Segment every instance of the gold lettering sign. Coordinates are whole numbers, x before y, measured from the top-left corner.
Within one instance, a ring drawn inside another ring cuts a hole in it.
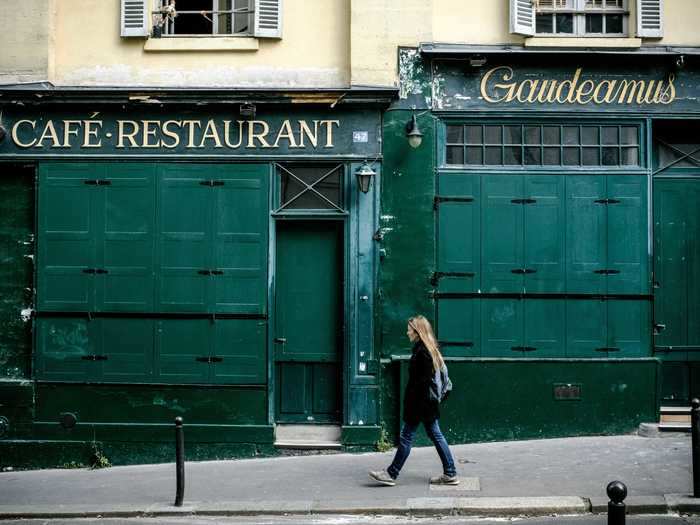
[[[583,67],[577,68],[571,77],[563,80],[553,79],[531,78],[517,79],[514,70],[507,66],[498,66],[486,72],[481,80],[480,89],[481,96],[486,102],[494,104],[505,102],[518,102],[526,104],[542,103],[559,104],[636,104],[641,105],[662,104],[667,105],[672,103],[676,98],[675,75],[671,73],[665,80],[651,79],[584,79]]]
[[[51,119],[44,122],[35,120],[19,120],[12,126],[10,135],[15,145],[20,148],[64,149],[73,148],[100,148],[105,143],[119,150],[150,149],[174,149],[179,147],[183,149],[273,149],[285,146],[289,149],[303,149],[307,147],[335,148],[334,130],[341,125],[339,120],[284,120],[275,131],[268,122],[263,120],[240,120],[236,121],[212,119],[206,120],[116,120],[113,124],[113,131],[108,129],[104,120],[55,120]]]

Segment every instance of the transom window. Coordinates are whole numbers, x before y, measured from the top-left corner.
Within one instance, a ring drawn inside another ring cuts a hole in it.
[[[293,164],[275,164],[279,179],[280,197],[279,201],[280,205],[277,211],[298,210],[326,210],[344,212],[343,203],[343,182],[344,166],[340,164],[313,164],[309,165]]]
[[[535,30],[537,35],[568,36],[626,36],[628,32],[628,23],[629,13],[627,9],[627,0],[533,0],[535,8]]]
[[[700,122],[691,120],[681,121],[658,121],[654,123],[653,130],[654,145],[656,152],[656,167],[655,174],[682,168],[691,168],[694,173],[700,171]]]
[[[158,0],[157,8],[154,14],[154,25],[162,28],[162,34],[166,36],[211,35],[248,35],[253,33],[253,21],[254,6],[252,0],[176,0]]]
[[[445,165],[499,166],[640,166],[640,127],[636,125],[588,125],[512,124],[461,124],[446,126]]]

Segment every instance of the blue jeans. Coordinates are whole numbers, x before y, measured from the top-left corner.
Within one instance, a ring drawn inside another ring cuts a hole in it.
[[[424,422],[423,424],[429,438],[435,446],[438,454],[442,463],[444,474],[450,476],[456,476],[456,468],[446,440],[440,429],[437,418],[431,422]],[[412,425],[404,422],[401,432],[398,448],[392,463],[387,470],[388,474],[395,479],[398,477],[399,473],[410,453],[413,440],[419,424]]]

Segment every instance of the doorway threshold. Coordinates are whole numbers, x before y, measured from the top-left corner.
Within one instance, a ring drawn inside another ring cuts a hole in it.
[[[274,446],[278,448],[312,450],[325,449],[338,450],[342,448],[341,441],[341,425],[291,424],[278,424],[275,428],[275,441]]]

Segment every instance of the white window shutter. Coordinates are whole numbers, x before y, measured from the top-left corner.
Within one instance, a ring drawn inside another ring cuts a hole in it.
[[[531,36],[535,34],[535,10],[532,0],[510,0],[510,32],[516,34]]]
[[[121,0],[121,37],[144,37],[150,35],[150,25],[149,21],[151,18],[149,11],[150,0]]]
[[[283,0],[255,0],[254,13],[254,36],[265,38],[282,38],[282,20]]]
[[[638,0],[637,11],[637,34],[639,37],[660,38],[663,36],[663,0]]]

